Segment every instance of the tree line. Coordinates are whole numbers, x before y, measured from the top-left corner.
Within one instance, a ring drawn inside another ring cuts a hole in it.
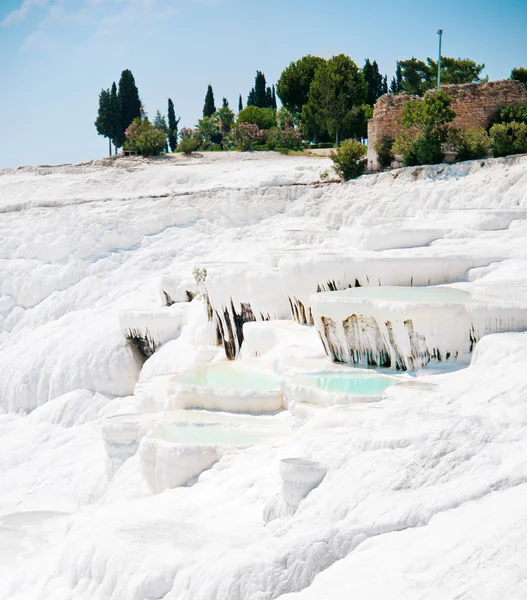
[[[247,94],[245,109],[239,94],[237,116],[224,97],[220,108],[216,108],[213,87],[208,84],[201,118],[194,128],[184,128],[178,132],[180,119],[176,117],[173,101],[168,99],[167,116],[157,111],[152,123],[148,120],[131,70],[123,71],[118,84],[102,90],[99,96],[99,109],[95,123],[98,133],[108,138],[110,151],[112,146],[142,152],[142,148],[154,149],[154,153],[179,150],[247,148],[259,147],[263,149],[295,147],[302,143],[337,145],[343,140],[352,138],[359,140],[367,137],[367,121],[373,116],[373,107],[379,98],[386,93],[423,96],[429,90],[437,87],[437,62],[430,58],[419,60],[414,57],[397,63],[395,73],[388,85],[387,75],[381,73],[377,61],[367,58],[361,68],[348,56],[341,54],[328,59],[308,55],[290,63],[282,72],[276,84],[268,85],[264,73],[258,70],[252,87]],[[485,66],[467,58],[442,57],[441,82],[455,84],[486,81],[481,75]],[[527,84],[527,69],[521,67],[512,70],[511,77]],[[127,132],[136,119],[143,122],[130,130],[138,140],[127,139]],[[278,109],[277,96],[282,104]]]

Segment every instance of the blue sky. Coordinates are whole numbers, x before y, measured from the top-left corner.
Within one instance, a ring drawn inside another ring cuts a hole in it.
[[[350,0],[169,0],[0,0],[0,110],[3,117],[0,141],[0,168],[28,164],[49,164],[89,160],[107,154],[107,140],[98,136],[94,127],[100,89],[109,87],[125,68],[131,68],[149,116],[153,116],[158,108],[166,114],[167,96],[172,98],[182,125],[192,126],[200,116],[207,85],[212,84],[218,106],[223,95],[236,108],[240,92],[244,99],[253,83],[256,69],[263,70],[269,83],[274,83],[287,63],[309,53],[326,57],[345,52],[361,66],[367,56],[378,61],[382,71],[392,76],[398,58],[437,56],[437,28],[444,28],[443,55],[467,57],[486,64],[485,73],[492,79],[508,78],[512,66],[527,66],[525,27],[527,20],[527,0],[377,0],[369,2]]]

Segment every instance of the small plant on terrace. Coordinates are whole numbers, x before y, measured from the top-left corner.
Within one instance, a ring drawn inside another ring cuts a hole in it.
[[[203,267],[195,266],[192,273],[197,285],[200,290],[205,290],[205,284],[207,276],[207,269]]]
[[[367,151],[365,146],[356,140],[350,139],[345,141],[337,149],[329,155],[334,164],[334,169],[341,178],[345,180],[356,178],[363,174],[365,169],[366,163],[365,156]]]
[[[199,148],[201,142],[200,140],[199,133],[195,130],[188,128],[182,128],[179,133],[181,141],[178,146],[178,149],[185,154],[189,155],[193,152]]]

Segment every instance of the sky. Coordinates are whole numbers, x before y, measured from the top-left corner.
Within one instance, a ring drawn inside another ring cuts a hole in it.
[[[193,126],[200,117],[208,83],[213,86],[217,107],[224,95],[235,110],[240,92],[245,101],[257,69],[265,73],[268,84],[275,83],[288,63],[310,53],[328,58],[341,52],[351,56],[360,67],[369,56],[391,79],[397,59],[437,57],[437,28],[443,28],[443,56],[466,57],[487,65],[484,72],[491,80],[507,78],[513,67],[527,66],[527,44],[525,40],[527,0],[374,0],[268,0],[259,3],[254,0],[0,0],[0,168],[32,164],[55,164],[86,161],[107,155],[107,139],[98,136],[94,126],[100,90],[119,80],[122,69],[131,69],[148,115],[153,117],[157,109],[166,114],[167,98],[172,97],[181,126]]]

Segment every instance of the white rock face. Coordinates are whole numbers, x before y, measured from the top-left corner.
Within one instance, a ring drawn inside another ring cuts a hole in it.
[[[142,352],[145,358],[150,357],[163,344],[178,337],[186,320],[190,305],[186,303],[177,303],[170,306],[153,310],[131,310],[123,311],[119,316],[119,322],[122,334],[128,339],[134,338],[140,340]]]
[[[427,256],[376,256],[372,255],[364,257],[346,256],[340,254],[336,256],[309,256],[282,260],[279,266],[291,306],[293,318],[300,323],[314,324],[312,312],[312,298],[317,298],[312,294],[320,292],[334,291],[357,287],[398,286],[421,286],[443,284],[464,280],[468,270],[493,262],[497,258],[489,255],[479,257],[462,255],[456,256],[435,256],[429,252]]]
[[[489,333],[523,330],[527,328],[527,304],[497,303],[491,299],[477,298],[461,290],[446,287],[406,288],[386,287],[317,294],[312,297],[313,309],[318,330],[324,342],[327,352],[335,361],[359,365],[373,365],[395,368],[399,370],[416,370],[426,366],[431,361],[468,361],[476,342]]]
[[[167,489],[186,485],[192,479],[199,475],[219,460],[220,455],[215,447],[192,444],[175,444],[155,438],[144,437],[139,446],[139,453],[143,475],[151,491],[155,494],[160,493]]]
[[[102,419],[116,412],[133,412],[130,397],[137,382],[200,362],[214,343],[204,304],[190,303],[200,316],[189,320],[176,340],[167,342],[143,367],[137,363],[119,327],[119,314],[127,310],[159,310],[159,282],[165,276],[188,276],[196,265],[239,263],[236,270],[281,272],[280,261],[307,258],[305,289],[293,268],[284,282],[303,304],[326,279],[323,257],[433,259],[428,271],[444,275],[441,257],[468,257],[465,290],[488,299],[520,305],[527,297],[527,158],[521,157],[388,172],[339,185],[311,185],[330,164],[328,159],[214,152],[217,156],[135,161],[62,167],[28,168],[0,173],[0,405],[0,453],[0,599],[5,600],[91,600],[161,598],[168,600],[248,600],[278,598],[294,593],[313,600],[459,597],[492,600],[527,597],[525,565],[517,558],[527,555],[527,523],[525,517],[527,428],[525,366],[527,359],[526,333],[487,334],[478,342],[467,368],[441,374],[431,364],[407,384],[391,386],[379,403],[322,408],[300,403],[294,407],[299,427],[289,435],[227,454],[184,485],[154,495],[144,481],[139,453],[126,460],[110,480],[106,472],[107,457],[101,438]],[[293,517],[262,522],[262,510],[282,485],[277,465],[282,458],[310,456],[329,469],[322,483],[302,500]],[[341,230],[370,226],[396,229],[404,225],[407,229],[440,228],[444,235],[426,246],[373,251],[356,248]],[[272,340],[262,333],[263,364],[279,366],[289,354],[312,356],[317,329],[305,327],[313,336]],[[153,452],[154,490],[185,480],[176,456],[170,472],[156,460],[170,451]],[[65,519],[30,518],[60,510]],[[282,423],[284,413],[264,417],[272,423]],[[334,279],[343,271],[327,271]]]
[[[294,458],[285,458],[280,461],[280,474],[282,478],[282,499],[291,508],[296,509],[304,497],[315,487],[320,484],[327,472],[326,468],[314,461],[300,457]]]

